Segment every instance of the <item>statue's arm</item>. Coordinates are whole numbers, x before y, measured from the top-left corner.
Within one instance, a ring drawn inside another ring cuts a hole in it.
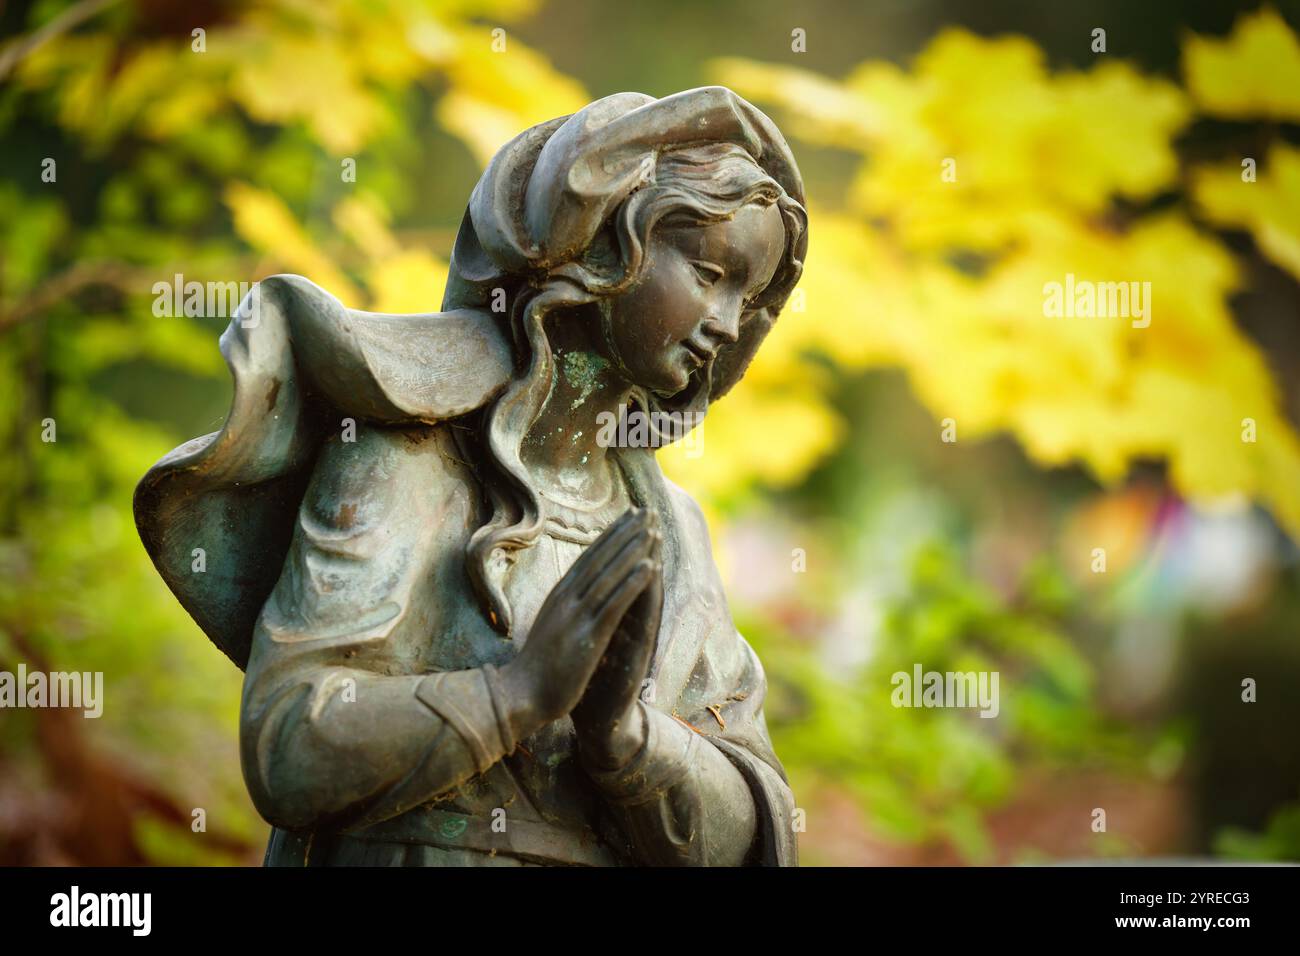
[[[618,810],[637,861],[649,865],[729,866],[743,865],[751,858],[759,822],[755,801],[748,783],[736,766],[705,736],[681,720],[640,702],[645,737],[641,750],[622,768],[588,771]]]
[[[513,749],[509,695],[500,691],[500,675],[489,667],[424,675],[406,653],[408,630],[436,626],[412,597],[415,585],[437,570],[440,535],[471,519],[458,511],[460,496],[439,494],[439,483],[449,482],[441,434],[414,443],[406,433],[364,429],[355,443],[332,441],[326,445],[302,505],[284,570],[257,623],[245,684],[241,714],[241,749],[246,780],[256,807],[271,824],[292,829],[369,823],[390,817],[451,790]]]

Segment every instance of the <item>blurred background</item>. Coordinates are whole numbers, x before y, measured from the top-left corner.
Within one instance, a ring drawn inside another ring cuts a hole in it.
[[[0,669],[103,671],[106,703],[98,721],[71,710],[0,710],[0,864],[258,864],[268,832],[245,795],[236,746],[241,675],[201,634],[156,575],[133,530],[130,492],[148,466],[177,443],[220,427],[232,389],[215,343],[226,319],[155,315],[155,283],[251,281],[278,272],[301,272],[355,307],[394,312],[437,309],[455,230],[486,159],[517,131],[623,89],[658,95],[723,82],[770,113],[789,138],[805,174],[812,222],[805,280],[743,384],[710,412],[699,458],[668,449],[663,466],[705,506],[736,622],[762,656],[771,686],[766,718],[805,817],[804,864],[975,864],[1156,857],[1300,860],[1300,4],[1099,1],[1061,6],[981,0],[607,4],[594,0],[270,0],[259,2],[0,2]],[[1001,713],[893,708],[891,674],[924,670],[997,670]],[[1151,282],[1149,327],[1120,318],[1046,317],[1044,284],[1077,280]]]

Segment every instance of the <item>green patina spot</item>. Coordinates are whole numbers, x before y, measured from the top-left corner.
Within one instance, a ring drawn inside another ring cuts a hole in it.
[[[467,828],[468,821],[464,819],[448,818],[443,821],[439,827],[441,834],[444,838],[453,839],[457,838],[463,834]]]
[[[579,390],[579,396],[571,403],[571,410],[576,409],[585,402],[598,383],[600,373],[609,365],[605,359],[592,353],[577,351],[571,351],[563,355],[564,374],[567,382],[571,387]]]

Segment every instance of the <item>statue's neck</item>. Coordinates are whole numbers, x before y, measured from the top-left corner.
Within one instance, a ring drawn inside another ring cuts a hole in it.
[[[551,390],[540,414],[520,448],[523,462],[535,478],[570,498],[601,500],[608,496],[610,477],[618,472],[605,467],[609,449],[600,442],[601,422],[617,421],[622,407],[628,403],[632,387],[605,359],[590,340],[587,323],[577,320],[566,323],[556,323],[550,338],[554,365]]]

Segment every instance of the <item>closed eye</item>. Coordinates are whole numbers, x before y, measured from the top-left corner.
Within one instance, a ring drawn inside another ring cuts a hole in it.
[[[701,282],[707,286],[712,286],[725,276],[725,270],[721,267],[705,260],[692,260],[691,264]]]

